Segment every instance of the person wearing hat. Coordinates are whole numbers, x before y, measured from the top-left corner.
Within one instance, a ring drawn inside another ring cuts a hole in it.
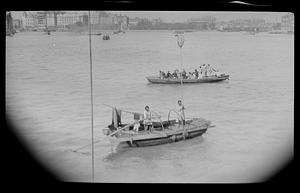
[[[152,114],[150,110],[149,111],[149,106],[145,106],[144,115],[144,127],[145,131],[149,130],[151,133],[152,125]]]

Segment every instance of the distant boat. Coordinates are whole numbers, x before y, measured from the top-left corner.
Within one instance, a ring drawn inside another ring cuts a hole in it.
[[[217,76],[205,76],[199,79],[182,79],[182,83],[186,84],[187,83],[207,83],[223,81],[224,80],[229,79],[229,75],[221,74],[223,75]],[[162,78],[154,76],[149,76],[145,78],[151,83],[158,84],[179,84],[181,83],[181,79],[179,78]]]
[[[104,40],[110,40],[110,36],[108,34],[104,34],[102,38]]]
[[[87,35],[96,35],[101,36],[103,34],[100,32],[96,33],[93,34],[93,33]]]

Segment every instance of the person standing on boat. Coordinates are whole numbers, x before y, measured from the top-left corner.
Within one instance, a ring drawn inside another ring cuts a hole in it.
[[[167,78],[171,78],[171,74],[169,70],[167,73]]]
[[[178,114],[178,119],[179,125],[185,125],[185,115],[184,111],[185,109],[184,105],[183,105],[181,100],[178,100],[178,112],[177,110]]]
[[[145,106],[144,117],[144,128],[146,132],[147,130],[151,131],[152,125],[152,114],[150,110],[149,111],[149,106]]]
[[[182,73],[182,77],[183,79],[187,79],[187,77],[185,69],[183,69]]]
[[[162,79],[163,78],[162,75],[162,71],[160,69],[159,74],[159,78]]]

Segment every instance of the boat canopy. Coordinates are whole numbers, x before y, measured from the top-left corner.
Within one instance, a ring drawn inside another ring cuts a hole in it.
[[[134,112],[127,111],[119,109],[118,109],[115,107],[113,107],[112,110],[112,126],[114,126],[114,128],[117,128],[123,124],[121,122],[122,112],[133,114],[133,119],[136,120],[142,120],[143,118],[143,114]]]
[[[113,109],[112,107],[112,125],[116,128],[121,125],[121,110],[118,110],[118,109],[114,107]]]

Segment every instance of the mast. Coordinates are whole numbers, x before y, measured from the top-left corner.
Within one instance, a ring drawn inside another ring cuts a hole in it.
[[[93,120],[93,85],[92,68],[92,55],[91,38],[91,22],[90,11],[88,12],[89,14],[89,44],[90,62],[90,82],[91,100],[91,139],[92,147],[91,145],[92,151],[92,182],[94,182],[94,137]]]
[[[178,34],[177,38],[177,42],[180,49],[180,60],[181,68],[180,72],[181,84],[181,100],[183,100],[183,82],[182,77],[183,79],[182,75],[183,69],[182,52],[182,48],[184,43],[184,38],[183,34]]]
[[[183,101],[183,82],[182,78],[183,79],[182,75],[183,69],[182,54],[182,49],[184,42],[184,38],[183,34],[178,34],[177,38],[177,42],[180,49],[180,56],[181,70],[180,74],[181,80],[181,101]],[[185,140],[186,131],[186,127],[185,129],[184,124],[182,120],[183,137]],[[184,110],[183,108],[182,111]]]

